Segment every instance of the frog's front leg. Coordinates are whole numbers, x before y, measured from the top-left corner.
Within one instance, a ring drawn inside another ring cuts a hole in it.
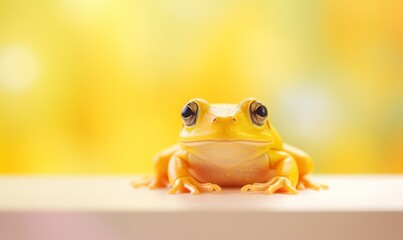
[[[296,160],[298,167],[299,175],[299,179],[298,183],[296,187],[298,190],[302,190],[308,188],[316,190],[324,189],[328,189],[327,185],[315,183],[308,179],[307,175],[313,172],[314,165],[312,160],[308,154],[307,154],[303,151],[297,148],[287,144],[283,144],[283,150],[289,154]]]
[[[293,157],[287,153],[282,151],[270,151],[270,167],[274,169],[275,171],[274,177],[268,181],[264,183],[258,183],[250,184],[246,185],[241,188],[241,192],[246,192],[249,190],[253,192],[256,191],[264,191],[265,194],[272,194],[279,191],[285,191],[291,194],[297,194],[296,186],[298,182],[299,173],[297,164]]]
[[[168,193],[173,194],[178,193],[189,192],[192,194],[198,194],[201,192],[210,192],[215,191],[220,193],[221,189],[218,185],[210,183],[201,183],[191,176],[189,170],[188,157],[188,153],[183,150],[178,152],[172,156],[169,164],[168,169],[169,180],[172,187],[171,188]]]

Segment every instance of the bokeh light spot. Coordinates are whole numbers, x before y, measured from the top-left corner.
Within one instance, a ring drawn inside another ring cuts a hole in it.
[[[16,46],[8,46],[0,50],[0,88],[4,89],[7,91],[21,91],[26,90],[31,87],[38,78],[39,72],[39,61],[36,55],[29,49],[24,47]]]
[[[295,135],[305,139],[309,136],[311,136],[309,141],[315,141],[315,139],[319,141],[330,140],[333,136],[338,125],[340,125],[337,108],[331,96],[331,91],[317,84],[314,85],[308,84],[299,85],[297,84],[286,89],[279,102],[281,111],[285,111],[282,114],[286,123],[287,129]]]

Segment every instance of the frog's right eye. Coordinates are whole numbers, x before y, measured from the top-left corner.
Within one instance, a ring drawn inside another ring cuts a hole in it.
[[[194,102],[191,102],[189,103],[183,107],[181,115],[185,125],[187,126],[191,126],[195,125],[197,118],[198,109],[198,105]]]
[[[253,124],[257,125],[258,126],[262,126],[265,122],[266,119],[268,115],[268,111],[266,107],[261,103],[257,101],[255,101],[251,103],[250,108],[250,114]]]

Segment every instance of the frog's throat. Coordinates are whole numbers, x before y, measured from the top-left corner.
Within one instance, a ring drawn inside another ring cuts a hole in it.
[[[225,141],[210,140],[206,141],[181,142],[182,148],[186,150],[190,154],[201,160],[206,161],[224,164],[248,161],[254,159],[267,153],[272,145],[272,141],[247,141],[243,140],[231,141]]]
[[[201,140],[197,141],[180,141],[181,144],[185,146],[195,145],[199,145],[213,143],[238,143],[251,145],[258,144],[256,145],[266,144],[270,144],[274,141],[270,141],[246,140]]]

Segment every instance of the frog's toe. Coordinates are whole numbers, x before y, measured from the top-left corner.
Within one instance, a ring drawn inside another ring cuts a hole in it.
[[[241,188],[241,192],[245,192],[249,191],[254,192],[258,191],[262,191],[266,190],[269,185],[266,183],[253,183],[255,184],[250,184],[246,185]]]
[[[197,180],[193,178],[189,178],[190,182],[196,186],[200,191],[205,192],[211,192],[215,191],[217,192],[221,192],[221,187],[219,185],[210,183],[201,183],[197,181]]]
[[[191,181],[198,187],[198,188],[204,191],[211,192],[215,191],[217,192],[221,192],[221,187],[219,185],[210,183],[200,183]]]
[[[135,188],[146,187],[150,188],[151,189],[163,188],[167,186],[167,181],[159,177],[155,177],[145,176],[140,179],[134,180],[131,182],[131,186]]]
[[[263,191],[270,185],[267,183],[256,183],[252,184],[248,184],[244,186],[241,188],[241,192],[245,192],[249,191],[254,192],[259,191]]]
[[[189,192],[192,194],[198,194],[201,192],[211,192],[215,191],[216,192],[221,192],[221,187],[216,184],[208,183],[201,183],[192,177],[183,177],[176,179],[173,186],[169,191],[170,194]]]
[[[196,186],[191,182],[189,178],[185,177],[182,177],[175,180],[174,184],[171,189],[169,189],[168,193],[171,194],[182,193],[188,191],[193,195],[199,194],[200,192]]]
[[[318,190],[324,189],[324,190],[328,189],[328,187],[327,185],[314,183],[311,181],[305,178],[301,178],[303,179],[300,179],[298,185],[300,185],[304,186],[304,189],[308,189],[309,187],[309,189]]]
[[[282,177],[274,177],[274,178],[267,182],[263,183],[258,183],[250,184],[246,185],[241,188],[241,192],[245,192],[249,191],[253,192],[260,191],[264,191],[265,194],[272,194],[276,192],[284,189],[287,192],[291,194],[297,194],[297,190],[292,186],[291,182],[288,178]]]
[[[254,191],[254,186],[251,184],[247,184],[249,185],[246,185],[241,188],[241,192]]]
[[[141,178],[143,179],[138,180],[134,180],[130,182],[130,185],[132,185],[132,187],[136,188],[143,187],[147,186],[150,182],[150,179],[149,179],[145,177]]]
[[[311,181],[305,178],[301,178],[298,183],[297,186],[297,188],[300,190],[298,187],[298,186],[303,187],[301,190],[304,189],[312,189],[317,191],[322,189],[327,191],[328,187],[327,185],[314,183]]]
[[[301,182],[298,182],[297,187],[296,185],[297,190],[304,190],[305,189],[305,185]]]
[[[141,178],[133,180],[132,182],[131,180],[131,186],[135,188],[144,187],[149,185],[152,179],[152,177],[148,176],[142,176]]]
[[[279,178],[279,179],[275,181],[271,184],[267,188],[264,193],[267,194],[272,194],[280,190],[280,189],[284,189],[287,192],[291,194],[297,194],[297,190],[293,187],[290,180],[286,178]]]
[[[148,186],[150,189],[165,188],[167,185],[167,181],[159,178],[154,178],[148,185]]]

